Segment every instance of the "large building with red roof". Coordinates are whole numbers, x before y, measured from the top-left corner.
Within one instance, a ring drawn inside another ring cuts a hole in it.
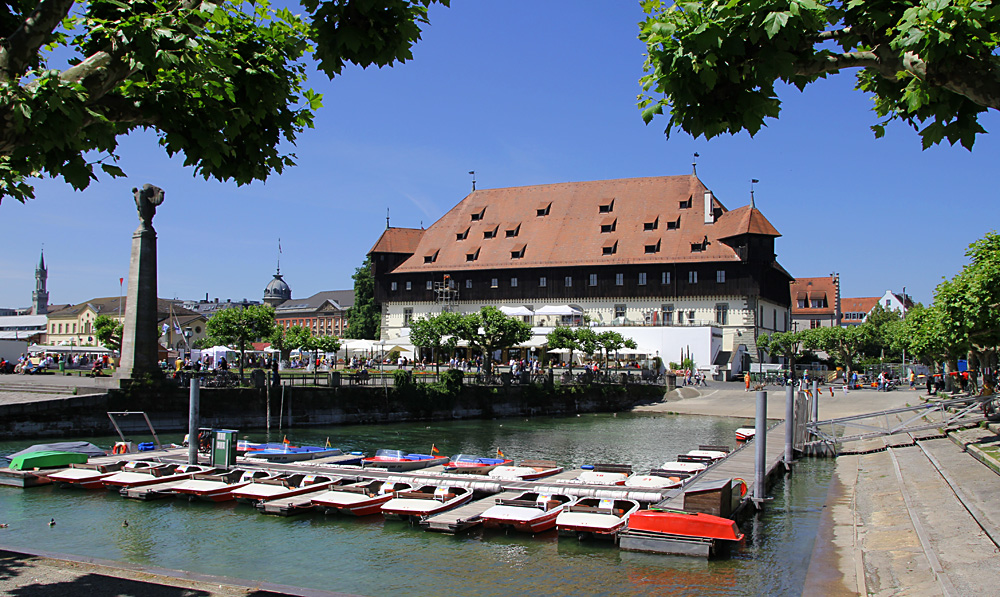
[[[789,329],[789,275],[776,261],[774,245],[779,233],[760,211],[751,205],[728,210],[695,174],[687,175],[555,184],[473,191],[427,229],[387,228],[370,251],[376,299],[383,307],[382,333],[384,339],[405,339],[411,318],[433,315],[448,307],[467,313],[488,305],[535,312],[528,318],[539,334],[556,325],[588,324],[600,328],[626,328],[625,335],[657,347],[667,361],[675,360],[677,344],[669,337],[685,341],[685,332],[698,327],[709,340],[696,361],[700,367],[711,364],[732,372],[758,359],[756,337]],[[547,307],[569,307],[573,314],[543,315]],[[729,363],[742,360],[734,369]]]
[[[793,329],[801,330],[822,327],[835,327],[841,325],[842,315],[839,276],[835,274],[828,277],[808,278],[799,278],[791,282],[790,287]]]

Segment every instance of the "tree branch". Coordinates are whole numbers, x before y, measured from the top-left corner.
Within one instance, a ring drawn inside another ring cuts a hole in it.
[[[41,0],[33,11],[11,35],[4,39],[0,48],[0,81],[8,81],[25,72],[40,48],[50,37],[54,30],[68,14],[75,0]]]
[[[795,74],[809,77],[836,72],[848,68],[873,68],[886,78],[896,80],[898,72],[905,72],[930,85],[942,88],[967,98],[977,104],[987,108],[1000,109],[1000,68],[996,60],[976,65],[951,64],[943,65],[929,64],[916,54],[908,51],[901,56],[884,45],[880,45],[869,51],[861,51],[838,54],[818,54],[809,61],[798,63]]]

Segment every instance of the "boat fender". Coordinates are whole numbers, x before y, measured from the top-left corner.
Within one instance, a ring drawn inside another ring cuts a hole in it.
[[[734,478],[733,481],[740,483],[740,496],[741,498],[745,497],[748,491],[748,484],[744,479],[740,478]]]
[[[359,456],[363,456],[364,454],[364,452],[360,451],[354,451],[350,452],[350,455]]]
[[[581,469],[586,470],[592,470],[594,469],[594,465],[588,465],[590,464],[586,465],[582,465],[581,468]]]

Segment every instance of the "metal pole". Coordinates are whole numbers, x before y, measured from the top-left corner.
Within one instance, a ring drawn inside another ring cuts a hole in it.
[[[818,387],[818,380],[814,380],[812,386],[813,401],[812,402],[812,420],[815,422],[819,420],[818,413],[819,392]]]
[[[270,433],[271,423],[271,403],[272,383],[270,367],[269,366],[267,374],[266,399],[266,443],[270,443],[271,439]]]
[[[199,446],[198,429],[200,390],[199,380],[196,376],[192,376],[190,382],[189,417],[189,424],[188,435],[189,439],[188,454],[188,464],[194,465],[198,464],[198,452]]]
[[[758,391],[756,395],[756,413],[754,442],[755,446],[755,459],[753,499],[758,508],[762,508],[766,490],[766,428],[767,406],[767,391]]]
[[[786,387],[785,398],[785,443],[784,462],[786,469],[791,470],[791,466],[794,460],[794,436],[795,426],[794,415],[795,411],[794,404],[795,399],[793,386],[790,385]]]

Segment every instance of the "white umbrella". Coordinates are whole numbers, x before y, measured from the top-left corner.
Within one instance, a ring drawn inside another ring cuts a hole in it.
[[[573,351],[571,350],[573,349],[565,348],[557,348],[548,351],[547,350],[548,354],[568,354]]]
[[[512,307],[502,306],[498,309],[507,316],[531,316],[535,313],[523,306],[517,307]]]
[[[582,315],[582,311],[571,307],[567,305],[554,306],[546,305],[534,312],[534,315],[539,316],[545,316]]]

